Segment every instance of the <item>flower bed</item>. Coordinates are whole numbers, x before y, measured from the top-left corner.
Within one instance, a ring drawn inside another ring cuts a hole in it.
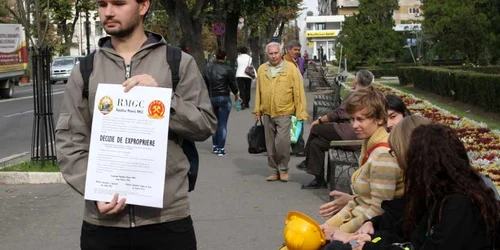
[[[410,94],[404,93],[396,89],[380,84],[375,84],[375,86],[387,94],[394,94],[401,97],[411,112],[415,114],[419,114],[429,119],[434,122],[445,124],[455,129],[458,135],[463,142],[466,148],[473,167],[477,168],[480,172],[486,175],[492,179],[496,187],[500,192],[500,131],[493,131],[487,128],[486,124],[479,123],[470,119],[457,116],[444,109],[438,107],[427,101],[422,100]]]
[[[473,166],[481,172],[491,178],[500,192],[500,133],[497,131],[492,131],[483,124],[474,121],[469,119],[457,116],[426,101],[419,99],[413,95],[407,94],[393,88],[379,84],[375,85],[386,94],[394,94],[402,98],[409,109],[412,113],[419,114],[431,120],[431,121],[448,125],[455,129],[458,135],[463,142],[467,150]]]

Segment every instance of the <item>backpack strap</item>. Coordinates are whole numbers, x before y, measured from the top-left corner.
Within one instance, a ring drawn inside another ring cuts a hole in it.
[[[181,58],[182,56],[182,51],[180,48],[174,47],[167,45],[167,49],[166,51],[167,57],[167,61],[169,65],[171,71],[172,77],[172,89],[174,93],[180,80],[179,71]]]
[[[179,72],[180,64],[182,53],[181,49],[167,45],[167,61],[171,70],[172,78],[172,88],[174,92],[180,80]],[[93,70],[93,66],[95,51],[80,60],[80,71],[82,75],[84,85],[83,86],[82,94],[83,98],[87,99],[89,94],[89,82],[90,76]]]
[[[93,66],[95,51],[94,51],[80,60],[80,70],[82,77],[83,81],[83,85],[82,96],[84,99],[88,99],[89,93],[89,82],[90,76],[93,70]]]
[[[361,165],[361,166],[365,164],[368,159],[370,155],[376,148],[383,147],[390,148],[390,147],[389,143],[385,142],[380,142],[371,147],[365,154],[362,160]]]

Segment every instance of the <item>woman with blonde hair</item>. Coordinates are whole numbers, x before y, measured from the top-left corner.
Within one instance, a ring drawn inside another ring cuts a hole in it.
[[[387,113],[388,107],[384,94],[377,90],[371,86],[366,88],[358,90],[351,95],[347,101],[346,110],[352,119],[352,125],[358,138],[363,139],[360,161],[360,167],[352,176],[351,182],[353,192],[355,196],[353,200],[349,201],[345,207],[321,226],[326,236],[331,239],[335,239],[331,236],[338,232],[354,233],[362,226],[364,222],[383,213],[381,206],[382,201],[401,197],[404,191],[403,184],[402,172],[397,163],[395,158],[389,153],[390,148],[388,142],[389,133],[385,130],[388,117]]]

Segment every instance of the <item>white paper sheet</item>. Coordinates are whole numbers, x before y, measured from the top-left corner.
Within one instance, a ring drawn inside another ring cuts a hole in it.
[[[132,88],[128,93],[124,93],[124,87],[117,84],[99,84],[97,89],[94,109],[89,157],[85,191],[85,199],[99,201],[110,201],[117,192],[120,198],[126,198],[126,203],[130,204],[162,208],[163,203],[165,177],[170,109],[172,90],[168,88],[143,87],[139,86]]]

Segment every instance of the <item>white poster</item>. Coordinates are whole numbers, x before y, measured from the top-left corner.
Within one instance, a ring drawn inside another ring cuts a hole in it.
[[[126,93],[123,86],[116,84],[99,84],[97,89],[94,110],[85,192],[85,199],[99,201],[110,201],[117,192],[119,199],[126,198],[126,203],[130,204],[162,208],[163,200],[166,164],[170,109],[172,90],[168,88],[161,88],[136,86]]]

